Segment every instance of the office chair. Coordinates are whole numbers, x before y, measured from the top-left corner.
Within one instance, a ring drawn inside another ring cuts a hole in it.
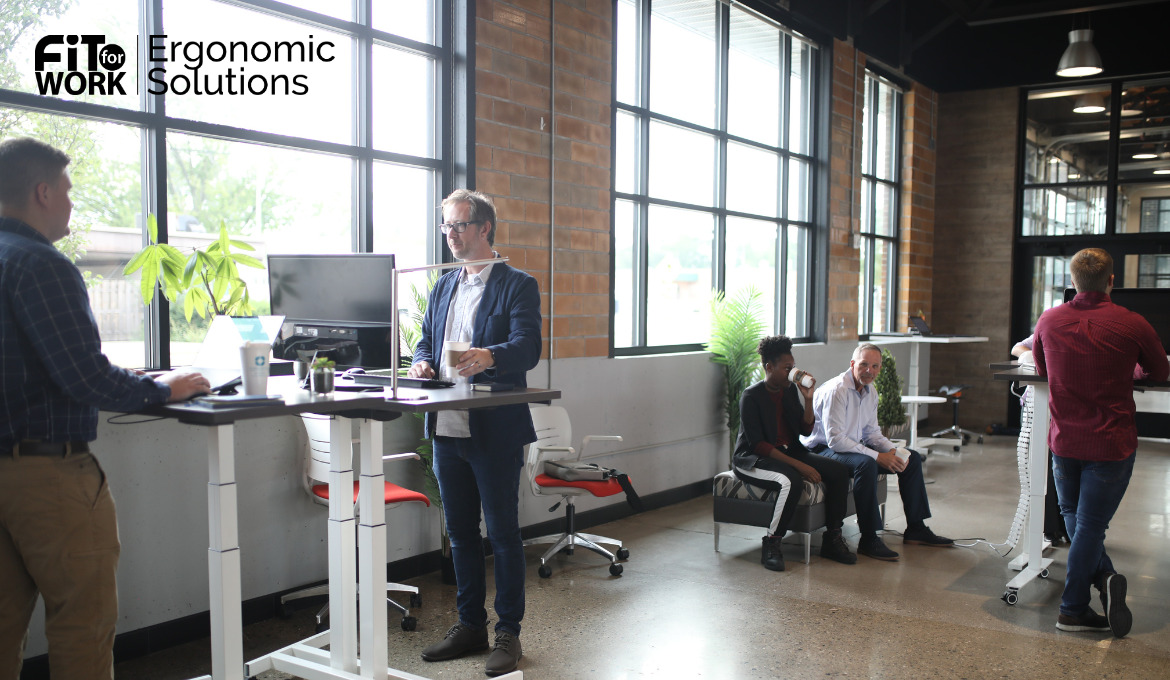
[[[524,545],[552,543],[551,547],[541,556],[538,573],[541,578],[550,578],[552,571],[548,563],[560,550],[572,555],[575,547],[583,547],[610,560],[609,573],[614,576],[621,576],[624,567],[617,561],[628,559],[630,553],[619,540],[576,531],[574,497],[587,494],[597,497],[606,497],[624,492],[617,480],[612,478],[602,481],[564,481],[544,474],[544,461],[549,460],[579,460],[590,441],[622,441],[622,436],[584,436],[579,453],[571,445],[571,427],[568,415],[564,408],[556,406],[530,405],[532,418],[538,440],[527,446],[526,469],[532,491],[535,496],[558,496],[562,499],[550,508],[551,513],[564,501],[566,508],[564,532],[525,540]],[[599,543],[617,546],[616,554],[601,547]]]
[[[959,406],[963,390],[973,386],[965,384],[958,385],[945,385],[938,388],[937,393],[951,398],[953,406],[953,421],[951,427],[932,433],[931,437],[957,437],[960,443],[953,446],[954,450],[958,451],[961,444],[965,444],[973,437],[977,437],[978,443],[983,444],[983,435],[959,427]]]
[[[330,416],[305,413],[301,415],[306,428],[309,444],[306,449],[302,474],[302,487],[316,503],[328,506],[329,490],[328,481],[331,461],[330,442]],[[384,501],[387,507],[393,507],[406,502],[420,502],[429,506],[430,502],[425,494],[401,487],[390,482],[384,482]],[[282,595],[280,599],[280,611],[283,616],[289,616],[288,603],[298,599],[329,594],[328,583]],[[417,619],[410,615],[409,609],[388,596],[386,603],[402,614],[401,629],[412,632],[417,626]],[[419,607],[422,603],[417,587],[395,583],[387,583],[387,592],[405,592],[410,594],[409,607]],[[316,633],[325,630],[324,618],[330,608],[327,602],[316,614]],[[418,455],[413,453],[383,455],[383,460],[418,459]],[[356,514],[360,481],[354,480],[353,499]]]

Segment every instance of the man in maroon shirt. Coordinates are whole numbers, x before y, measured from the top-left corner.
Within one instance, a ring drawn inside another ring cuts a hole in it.
[[[1170,373],[1166,353],[1151,325],[1142,317],[1109,301],[1114,281],[1112,257],[1102,249],[1090,248],[1073,255],[1070,268],[1077,295],[1072,301],[1043,313],[1037,323],[1033,351],[1038,375],[1048,376],[1050,421],[1048,444],[1053,454],[1052,466],[1061,510],[1071,542],[1057,628],[1066,631],[1112,631],[1116,637],[1124,637],[1132,626],[1132,616],[1125,603],[1126,578],[1116,572],[1104,548],[1105,532],[1128,486],[1136,455],[1137,436],[1132,391],[1135,377],[1164,382]],[[1091,609],[1091,584],[1099,589],[1105,616],[1098,615]]]

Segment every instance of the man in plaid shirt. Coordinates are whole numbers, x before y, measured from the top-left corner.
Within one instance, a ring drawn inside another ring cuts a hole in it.
[[[196,373],[170,373],[156,380],[112,365],[101,352],[100,338],[80,271],[51,244],[68,234],[72,207],[67,154],[35,139],[21,138],[0,141],[0,613],[0,679],[19,677],[27,631],[38,593],[43,597],[51,674],[55,678],[113,678],[113,645],[117,612],[116,569],[120,549],[114,504],[103,471],[88,446],[96,437],[99,409],[133,411],[152,404],[182,400],[209,390],[208,381]]]
[[[1111,302],[1109,295],[1114,286],[1113,259],[1107,251],[1091,247],[1074,254],[1069,267],[1077,295],[1069,302],[1044,312],[1036,323],[1033,350],[1037,374],[1047,377],[1050,392],[1048,445],[1053,454],[1052,468],[1061,512],[1071,541],[1067,561],[1067,574],[1056,627],[1066,631],[1111,631],[1115,637],[1124,637],[1132,626],[1132,615],[1125,602],[1127,586],[1126,577],[1117,573],[1104,547],[1105,532],[1124,495],[1133,472],[1137,442],[1133,380],[1147,378],[1157,382],[1166,380],[1170,371],[1165,350],[1148,320]],[[1091,607],[1091,585],[1098,588],[1105,615],[1096,614]]]

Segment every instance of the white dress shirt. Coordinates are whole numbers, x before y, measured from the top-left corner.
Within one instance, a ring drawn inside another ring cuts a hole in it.
[[[877,421],[878,396],[872,384],[858,392],[852,371],[848,370],[818,387],[813,396],[815,422],[812,434],[801,439],[810,450],[824,445],[838,453],[862,453],[876,460],[879,453],[888,452],[896,447],[883,436]]]
[[[460,270],[459,282],[449,307],[444,334],[444,341],[455,341],[472,342],[475,320],[493,265],[489,264],[479,274],[469,274],[465,267]],[[470,437],[468,413],[467,409],[438,411],[435,433],[440,436],[465,438]],[[455,375],[446,364],[446,347],[440,349],[439,370],[440,377],[456,380],[460,379],[448,377]]]

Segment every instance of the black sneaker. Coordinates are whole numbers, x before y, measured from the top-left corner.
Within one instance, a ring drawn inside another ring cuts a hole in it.
[[[497,631],[493,650],[486,661],[485,672],[487,676],[494,677],[509,673],[516,669],[518,662],[522,655],[521,643],[518,636],[506,631]]]
[[[1101,593],[1102,599],[1105,604],[1106,620],[1115,637],[1125,637],[1132,628],[1132,614],[1125,602],[1127,590],[1127,581],[1125,576],[1115,573],[1105,576],[1105,587]]]
[[[457,658],[465,654],[488,649],[487,628],[472,628],[461,623],[457,623],[451,627],[442,640],[423,649],[421,653],[422,660],[430,662],[447,660]]]
[[[855,564],[857,560],[855,553],[851,552],[840,531],[832,532],[826,531],[822,538],[822,544],[819,556],[845,564]]]
[[[900,555],[886,546],[880,537],[875,536],[863,536],[858,545],[857,554],[861,555],[865,555],[875,559],[886,561],[898,561]]]
[[[762,538],[761,561],[765,568],[774,571],[785,571],[785,565],[781,550],[782,536],[766,536]]]
[[[954,541],[952,539],[936,535],[926,525],[918,528],[907,528],[903,535],[903,545],[923,545],[935,547],[950,547],[954,545]]]
[[[1082,615],[1076,616],[1059,614],[1056,629],[1071,632],[1107,632],[1111,630],[1107,617],[1097,614],[1090,607]]]

